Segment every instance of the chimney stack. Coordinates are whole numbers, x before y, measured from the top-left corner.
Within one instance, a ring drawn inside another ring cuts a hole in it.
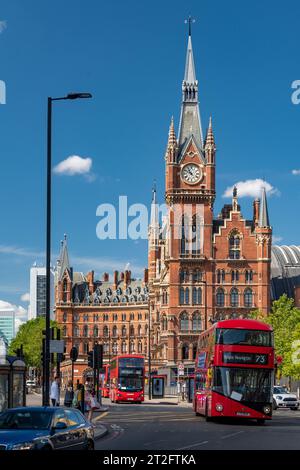
[[[130,283],[131,275],[131,271],[125,270],[124,281],[124,287],[126,288]]]
[[[123,281],[124,281],[124,272],[121,272],[120,275],[120,280]]]
[[[256,198],[253,203],[253,225],[256,226],[258,225],[260,209],[260,200],[257,198]]]
[[[109,280],[109,273],[105,272],[103,275],[103,280],[104,282],[108,282]]]
[[[86,275],[89,286],[89,290],[90,294],[93,294],[94,290],[94,271],[89,272],[87,275]]]
[[[114,272],[114,288],[116,291],[118,284],[118,272],[116,269]]]
[[[149,284],[148,283],[148,268],[145,268],[144,271],[144,278],[143,280],[145,285]]]

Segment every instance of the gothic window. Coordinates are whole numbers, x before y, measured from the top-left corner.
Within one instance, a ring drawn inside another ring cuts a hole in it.
[[[121,350],[123,354],[127,352],[127,346],[126,341],[122,341],[121,348]]]
[[[108,321],[109,319],[109,315],[108,314],[104,314],[103,317],[103,321]]]
[[[197,350],[197,344],[193,344],[193,360],[197,359],[196,358]]]
[[[200,219],[198,215],[196,213],[193,217],[192,222],[192,254],[196,255],[200,254],[200,229],[201,231]]]
[[[197,271],[193,271],[193,281],[196,282],[200,282],[202,279],[202,272],[199,270],[195,270]]]
[[[187,288],[189,287],[185,288],[184,303],[188,305],[189,303],[189,288]]]
[[[202,324],[201,317],[200,313],[195,313],[193,314],[192,323],[192,327],[193,331],[201,331],[202,329]]]
[[[135,351],[134,342],[132,339],[130,342],[130,354],[134,353]]]
[[[216,303],[218,307],[224,307],[225,303],[225,296],[224,289],[220,288],[217,289],[216,298]]]
[[[134,313],[130,313],[130,320],[134,320]]]
[[[249,308],[253,306],[253,294],[252,289],[248,288],[244,290],[244,306]]]
[[[63,322],[66,322],[67,320],[67,314],[65,311],[63,314]]]
[[[126,327],[124,324],[122,327],[122,336],[125,337],[126,337],[127,332],[126,331]]]
[[[196,305],[202,304],[202,289],[199,287],[193,287],[193,304]]]
[[[98,326],[94,326],[93,331],[93,335],[94,337],[98,337],[99,335],[99,331]]]
[[[86,322],[88,321],[88,314],[84,314],[83,317],[83,321]]]
[[[238,282],[239,280],[239,271],[237,270],[232,270],[231,273],[231,282],[234,283]]]
[[[122,321],[126,321],[126,314],[122,314]]]
[[[113,314],[113,321],[117,321],[118,319],[118,315],[117,314]]]
[[[148,326],[146,323],[145,328],[145,335],[147,335],[148,331]]]
[[[68,280],[64,279],[63,284],[63,302],[67,302],[67,294],[68,288],[67,281]]]
[[[73,320],[74,322],[78,322],[80,319],[80,317],[78,313],[74,313],[73,316]]]
[[[162,296],[162,303],[163,305],[167,305],[168,301],[168,295],[166,291],[163,291]]]
[[[104,337],[108,337],[109,335],[109,331],[108,326],[105,325],[103,328],[103,335]]]
[[[142,329],[141,325],[138,325],[138,336],[141,336],[141,329]]]
[[[239,296],[238,289],[236,288],[232,288],[230,294],[230,303],[232,307],[238,307],[239,303]]]
[[[251,270],[246,270],[245,273],[245,282],[248,283],[252,283],[253,281],[253,271]]]
[[[138,353],[142,353],[142,343],[140,340],[138,343]]]
[[[109,343],[104,343],[103,346],[103,350],[104,354],[108,354],[109,352]]]
[[[113,354],[117,354],[118,352],[118,345],[116,341],[114,341],[112,345],[112,350]]]
[[[135,330],[133,325],[130,325],[130,336],[134,337],[135,335]]]
[[[84,325],[83,330],[83,335],[84,337],[88,337],[88,325]]]
[[[89,344],[88,342],[84,342],[83,345],[83,354],[88,354],[89,350]]]
[[[73,330],[73,336],[75,337],[79,337],[80,333],[79,335],[79,327],[76,325],[74,325]]]
[[[162,327],[163,331],[166,331],[168,328],[168,323],[167,318],[165,315],[162,320]]]
[[[112,335],[114,337],[118,336],[117,335],[117,326],[113,326]]]
[[[182,360],[186,360],[189,359],[189,346],[188,344],[184,344],[182,347]]]
[[[236,232],[235,232],[230,236],[229,241],[229,258],[232,259],[240,259],[240,235]]]
[[[181,331],[185,331],[189,330],[189,321],[188,314],[185,312],[183,312],[180,317],[180,329]]]
[[[62,331],[62,336],[65,337],[67,336],[67,328],[64,324]]]

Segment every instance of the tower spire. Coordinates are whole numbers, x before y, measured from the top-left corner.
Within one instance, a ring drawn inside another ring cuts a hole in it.
[[[266,192],[264,185],[262,188],[262,193],[260,207],[259,222],[258,226],[261,227],[270,227],[270,224],[268,210]]]
[[[189,24],[189,31],[185,66],[184,77],[182,85],[182,100],[181,115],[178,135],[179,135],[178,143],[181,148],[191,136],[193,136],[199,149],[203,150],[203,137],[200,116],[198,101],[198,82],[196,78],[191,32],[191,25],[194,20],[191,17],[185,22]]]
[[[59,278],[61,279],[66,269],[70,271],[70,267],[69,258],[67,244],[67,236],[68,235],[64,234],[64,240],[61,241],[61,248],[59,262]]]
[[[212,118],[210,115],[208,130],[207,128],[207,133],[205,143],[205,148],[207,148],[209,146],[215,146],[215,142],[214,137],[212,126]]]

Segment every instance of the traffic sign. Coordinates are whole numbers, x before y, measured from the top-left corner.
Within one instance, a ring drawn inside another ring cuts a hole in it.
[[[50,340],[50,353],[64,353],[64,340]]]

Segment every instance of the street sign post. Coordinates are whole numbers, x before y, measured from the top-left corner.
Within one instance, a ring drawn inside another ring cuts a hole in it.
[[[62,340],[50,340],[50,353],[64,353],[64,341]]]

